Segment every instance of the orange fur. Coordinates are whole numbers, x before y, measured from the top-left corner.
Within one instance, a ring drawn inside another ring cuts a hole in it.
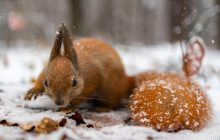
[[[81,71],[80,71],[84,78],[85,83],[84,84],[85,88],[83,90],[81,94],[81,96],[86,97],[88,97],[97,90],[99,92],[96,96],[106,101],[107,105],[111,107],[115,107],[119,105],[122,98],[126,95],[128,95],[129,83],[128,78],[125,73],[125,71],[121,60],[119,56],[113,48],[109,45],[99,40],[92,38],[85,38],[74,42],[74,47],[78,55],[79,61],[79,63]]]
[[[132,114],[132,120],[143,125],[153,127],[154,129],[168,131],[176,131],[184,129],[198,130],[204,127],[207,123],[210,117],[211,111],[209,101],[203,90],[201,89],[199,85],[189,80],[174,73],[145,72],[136,76],[135,79],[136,87],[133,93],[129,104]]]
[[[56,100],[62,99],[66,105],[73,107],[79,104],[84,101],[88,98],[94,95],[99,100],[103,100],[104,106],[111,108],[115,108],[119,106],[122,98],[128,95],[129,90],[132,86],[132,80],[126,74],[121,60],[117,52],[108,44],[100,40],[93,38],[84,38],[77,40],[72,44],[66,28],[63,24],[55,40],[54,47],[52,50],[50,60],[48,66],[44,68],[44,69],[37,80],[35,86],[27,92],[24,99],[30,100],[33,96],[36,97],[41,94],[37,93],[36,96],[36,89],[40,89],[41,93],[45,91],[56,103]],[[78,85],[72,89],[71,84],[71,79],[77,79]],[[60,54],[59,50],[62,43],[60,40],[63,40],[64,46],[64,54]],[[49,87],[45,87],[42,83],[46,80],[48,80]]]

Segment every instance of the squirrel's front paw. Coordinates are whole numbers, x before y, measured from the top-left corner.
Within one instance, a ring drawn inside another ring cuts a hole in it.
[[[42,95],[44,91],[36,88],[31,88],[33,89],[28,90],[24,97],[24,100],[30,100],[34,97],[35,100],[37,97]]]

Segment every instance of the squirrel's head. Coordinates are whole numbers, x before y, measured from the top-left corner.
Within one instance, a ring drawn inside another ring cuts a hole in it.
[[[55,38],[53,49],[52,49],[46,73],[46,78],[44,82],[45,89],[45,93],[52,98],[52,99],[55,103],[56,104],[60,106],[65,106],[69,105],[69,104],[72,99],[80,94],[82,90],[84,85],[83,83],[83,79],[80,75],[78,60],[76,52],[73,47],[72,41],[70,37],[69,33],[64,24],[62,24],[56,34],[56,40]],[[61,47],[63,41],[64,50],[62,54],[61,52]]]

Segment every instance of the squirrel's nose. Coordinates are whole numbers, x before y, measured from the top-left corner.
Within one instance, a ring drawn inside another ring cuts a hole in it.
[[[64,101],[61,99],[57,99],[55,102],[55,104],[61,106],[59,105],[64,105]]]

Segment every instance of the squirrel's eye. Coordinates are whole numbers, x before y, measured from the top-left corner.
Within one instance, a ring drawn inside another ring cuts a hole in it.
[[[73,79],[72,82],[72,87],[74,87],[78,84],[77,83],[76,79]]]
[[[45,87],[48,87],[48,81],[46,79],[44,82]]]

